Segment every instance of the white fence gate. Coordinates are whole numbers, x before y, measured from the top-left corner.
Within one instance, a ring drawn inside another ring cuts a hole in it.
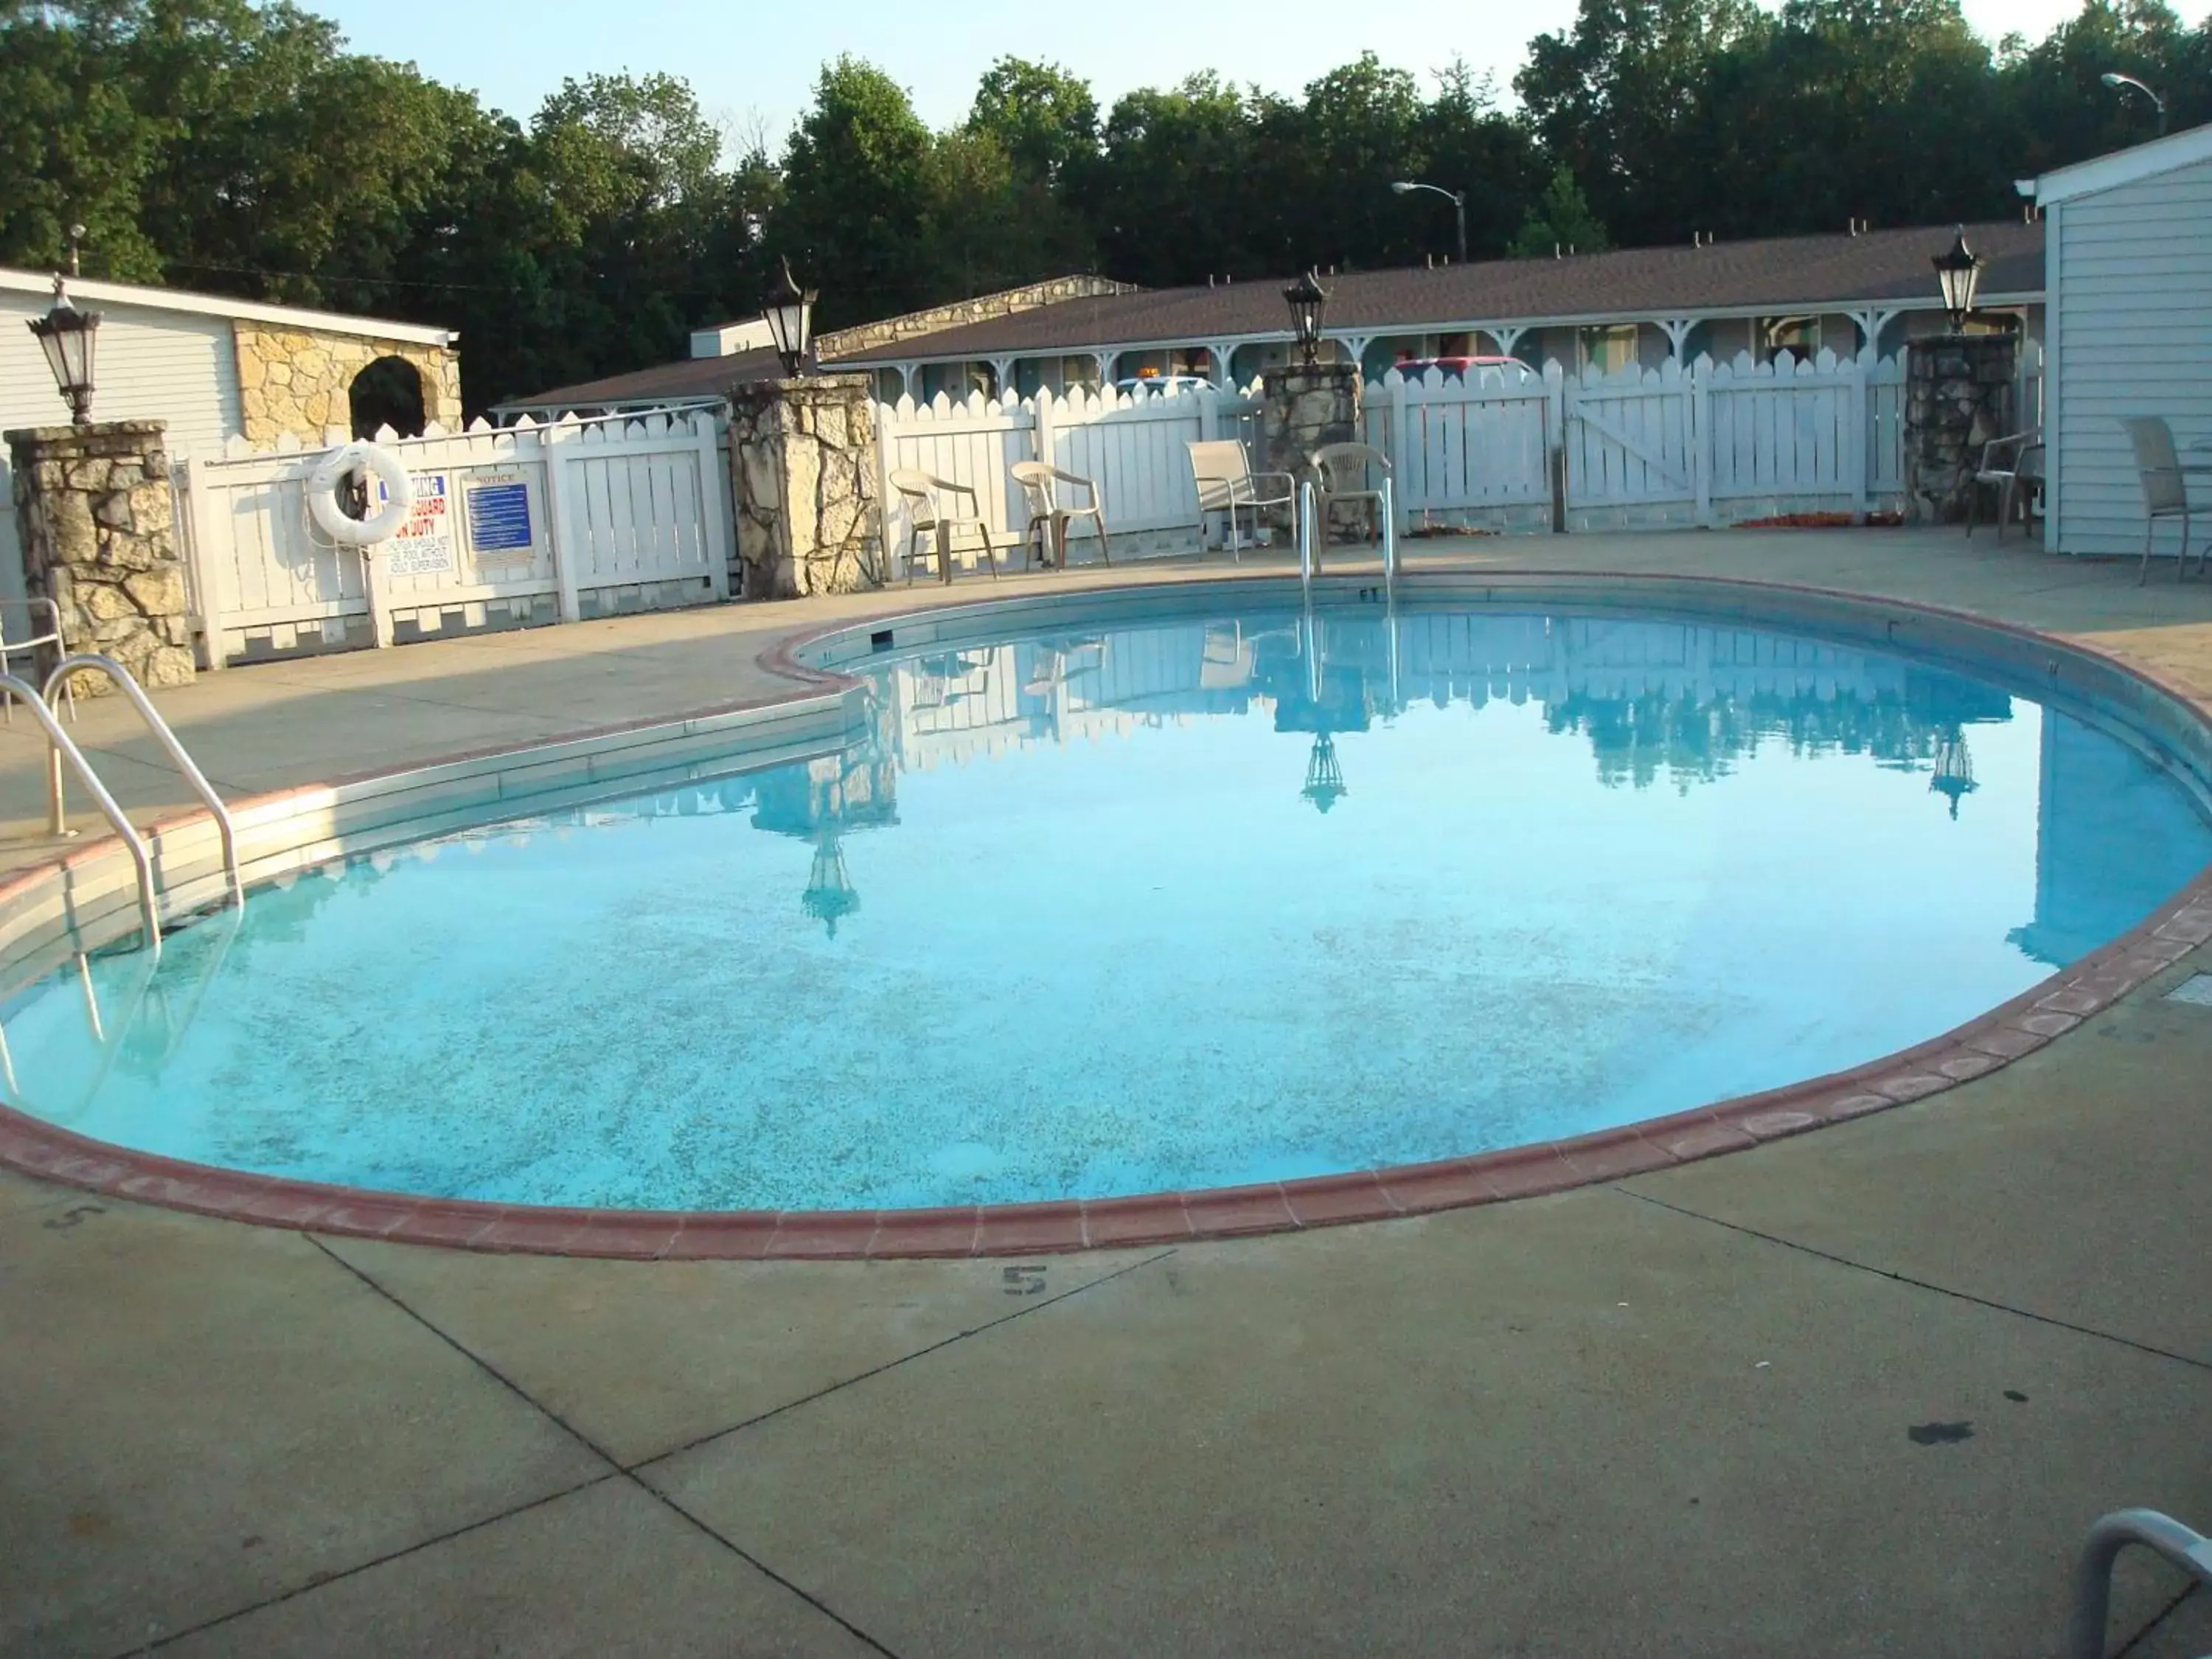
[[[1839,359],[1825,351],[1818,358],[1693,362],[1569,376],[1552,364],[1541,374],[1484,369],[1463,380],[1432,371],[1410,382],[1394,371],[1366,389],[1368,440],[1391,457],[1404,529],[1540,528],[1562,511],[1571,530],[1726,524],[1784,513],[1832,512],[1859,515],[1897,507],[1903,489],[1903,365],[1898,359]],[[1556,483],[1547,470],[1556,463],[1565,474]]]
[[[312,521],[305,483],[324,453],[289,442],[260,453],[236,439],[222,459],[183,461],[173,479],[192,594],[211,665],[301,651],[393,642],[445,632],[559,620],[723,599],[731,592],[727,459],[715,415],[702,411],[493,428],[483,422],[461,434],[433,430],[415,440],[379,434],[411,474],[416,505],[398,536],[366,554],[333,544]]]
[[[920,406],[908,398],[878,406],[878,437],[884,480],[883,514],[886,571],[902,577],[914,537],[906,502],[887,483],[894,470],[913,469],[975,490],[977,508],[997,549],[1013,549],[1021,543],[1027,512],[1009,471],[1017,462],[1040,459],[1097,483],[1109,537],[1119,556],[1189,551],[1196,548],[1200,514],[1187,444],[1217,438],[1255,439],[1258,418],[1257,398],[1209,388],[1125,394],[1109,389],[988,398],[978,392],[959,404],[943,394]],[[975,536],[955,538],[955,568],[975,568],[982,556]],[[1071,557],[1075,557],[1092,530],[1087,520],[1073,526]]]

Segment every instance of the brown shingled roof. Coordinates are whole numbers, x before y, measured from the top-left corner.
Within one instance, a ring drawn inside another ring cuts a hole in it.
[[[1942,227],[1635,249],[1566,258],[1489,261],[1449,267],[1345,273],[1323,279],[1330,295],[1325,325],[1333,331],[1415,332],[1471,323],[1645,318],[1716,310],[1838,308],[1863,303],[1937,300],[1930,258],[1949,246],[1955,228]],[[1289,332],[1279,280],[1078,299],[910,339],[836,360],[841,368],[915,359],[1041,355],[1108,346],[1197,342]],[[1966,227],[1969,243],[1988,260],[1981,290],[1988,296],[2039,297],[2044,288],[2043,224],[2008,222]]]
[[[526,408],[557,404],[586,409],[604,405],[720,396],[734,385],[775,377],[782,372],[774,349],[760,348],[715,357],[691,358],[502,401],[501,408]]]

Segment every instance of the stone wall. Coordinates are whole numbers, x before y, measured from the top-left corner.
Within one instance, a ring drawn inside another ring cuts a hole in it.
[[[462,428],[459,356],[447,347],[235,320],[232,324],[245,437],[263,447],[288,432],[311,446],[323,443],[326,427],[351,428],[349,391],[356,375],[380,357],[398,357],[414,366],[422,378],[424,418],[455,431]]]
[[[1085,274],[1066,276],[818,336],[815,343],[817,355],[823,362],[877,350],[903,340],[1069,301],[1141,291],[1137,286]]]
[[[1908,516],[1916,522],[1952,523],[1964,520],[1972,477],[1989,441],[2010,434],[2018,342],[2013,334],[1932,337],[1908,341],[1905,422],[1905,483]]]
[[[64,645],[70,653],[96,652],[115,658],[148,687],[189,684],[195,676],[185,574],[175,532],[162,422],[135,421],[9,431],[16,513],[29,592],[57,602]],[[100,695],[112,690],[105,676],[76,676],[77,695]],[[38,666],[42,676],[58,658],[47,647]]]
[[[866,375],[825,375],[732,386],[729,434],[735,483],[737,541],[743,598],[774,599],[873,587],[881,538],[872,381]]]
[[[1309,475],[1308,457],[1323,444],[1363,441],[1364,376],[1358,363],[1325,361],[1310,367],[1297,364],[1268,368],[1261,375],[1261,469],[1291,474],[1303,482]],[[1288,514],[1275,514],[1273,521],[1286,527]],[[1346,503],[1342,514],[1357,516],[1356,505]]]

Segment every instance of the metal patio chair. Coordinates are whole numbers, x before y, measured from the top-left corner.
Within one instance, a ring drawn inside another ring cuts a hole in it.
[[[2128,433],[2144,501],[2146,520],[2143,552],[2138,585],[2147,584],[2155,521],[2163,517],[2179,517],[2182,526],[2181,543],[2177,553],[2177,580],[2185,574],[2187,550],[2191,532],[2191,505],[2186,490],[2190,475],[2212,474],[2212,463],[2185,465],[2179,461],[2170,428],[2162,416],[2122,417],[2122,424]],[[2208,553],[2200,551],[2199,570],[2202,574]]]
[[[999,574],[989,525],[981,514],[977,494],[972,487],[945,480],[916,469],[896,469],[889,474],[889,483],[906,505],[909,524],[905,557],[907,585],[911,585],[919,559],[934,556],[941,581],[949,585],[952,580],[951,542],[954,531],[970,528],[977,533],[994,580]],[[927,552],[920,549],[923,532],[931,532],[932,544]],[[962,509],[957,498],[965,496],[967,505]]]
[[[1242,559],[1237,514],[1241,510],[1251,510],[1256,538],[1261,509],[1279,507],[1288,508],[1295,529],[1297,509],[1297,482],[1291,473],[1251,471],[1244,444],[1233,439],[1190,442],[1187,445],[1200,503],[1201,537],[1207,513],[1222,512],[1227,514],[1227,538],[1234,562]]]
[[[1110,566],[1110,552],[1103,511],[1103,499],[1097,482],[1038,461],[1024,461],[1012,465],[1009,474],[1023,492],[1030,517],[1024,531],[1024,569],[1030,548],[1038,550],[1040,563],[1053,562],[1061,570],[1066,569],[1069,528],[1073,520],[1087,517],[1095,524],[1102,562]],[[1088,505],[1061,505],[1056,486],[1062,483],[1088,493]]]
[[[1387,480],[1392,471],[1389,459],[1379,448],[1364,443],[1346,441],[1324,445],[1312,453],[1308,462],[1317,480],[1317,523],[1315,528],[1316,550],[1327,544],[1331,526],[1333,505],[1340,501],[1358,502],[1375,540],[1381,541],[1384,536],[1385,489],[1370,485],[1377,471]]]
[[[2033,502],[2043,489],[2045,445],[2040,427],[1990,441],[1984,446],[1981,464],[1975,472],[1969,489],[1966,533],[1970,538],[1977,523],[1983,489],[1995,488],[1998,497],[1996,532],[2000,540],[2017,502],[2024,532],[2028,527]]]

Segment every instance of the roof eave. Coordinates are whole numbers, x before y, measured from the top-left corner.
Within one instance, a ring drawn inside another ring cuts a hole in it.
[[[2212,158],[2212,125],[2206,125],[2100,156],[2043,174],[2033,182],[2037,205],[2045,207],[2105,191]]]
[[[1723,307],[1656,307],[1534,316],[1495,315],[1470,318],[1443,318],[1322,329],[1326,338],[1375,337],[1407,332],[1461,332],[1510,327],[1527,331],[1547,328],[1594,326],[1628,320],[1728,320],[1776,315],[1778,312],[1838,313],[1869,309],[1899,313],[1942,309],[1941,297],[1930,296],[1845,299],[1776,299],[1753,304]],[[997,357],[1024,360],[1044,356],[1170,349],[1203,343],[1231,346],[1290,342],[1293,335],[1285,329],[1249,333],[1157,337],[1071,343],[1042,343],[1010,350],[981,352],[975,349],[902,356],[872,356],[838,360],[825,366],[850,371],[981,361]],[[1991,307],[2042,304],[2045,292],[2037,289],[1994,293],[1982,296],[1982,305]]]
[[[67,280],[72,298],[100,303],[310,329],[324,332],[452,348],[459,343],[459,332],[441,327],[301,307],[270,305],[160,287],[107,282],[70,276]],[[52,274],[0,266],[0,291],[46,293],[54,280]]]

